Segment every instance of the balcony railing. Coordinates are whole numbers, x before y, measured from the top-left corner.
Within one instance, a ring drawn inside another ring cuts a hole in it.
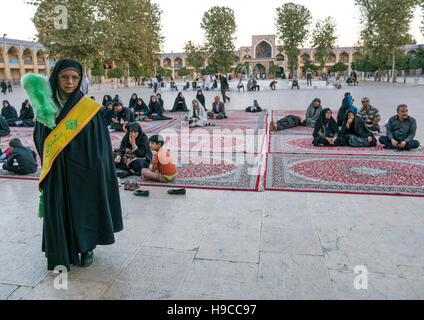
[[[38,61],[37,64],[40,65],[45,65],[45,62],[43,61]]]
[[[33,64],[32,60],[24,60],[24,64],[27,65],[32,65]]]
[[[8,63],[11,64],[19,64],[19,59],[8,59]]]

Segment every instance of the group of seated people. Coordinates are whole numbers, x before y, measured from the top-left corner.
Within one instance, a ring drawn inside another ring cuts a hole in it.
[[[10,127],[16,126],[17,127],[35,127],[35,122],[34,113],[29,101],[30,100],[25,100],[22,104],[20,111],[19,116],[15,108],[11,106],[8,100],[3,100],[3,106],[1,111],[0,122],[0,137],[8,135],[10,132]]]
[[[337,120],[334,119],[330,108],[322,108],[320,99],[314,99],[306,111],[305,120],[301,117],[293,115],[289,115],[275,122],[271,121],[271,131],[283,130],[302,125],[313,128],[313,146],[324,146],[328,147],[337,146],[366,147],[375,147],[377,143],[377,137],[381,131],[380,125],[381,117],[379,111],[370,104],[370,99],[365,96],[362,100],[362,107],[359,111],[353,104],[354,100],[350,93],[346,93],[337,115]],[[408,105],[402,104],[397,107],[397,115],[392,116],[385,125],[386,129],[386,136],[379,136],[379,142],[387,149],[408,150],[418,148],[420,143],[414,139],[416,132],[416,120],[412,117],[408,115]]]

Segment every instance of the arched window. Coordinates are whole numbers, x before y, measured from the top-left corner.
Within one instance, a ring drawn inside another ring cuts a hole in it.
[[[310,59],[310,55],[306,53],[303,53],[300,58],[301,63],[303,63],[307,61],[308,61],[312,60]]]
[[[256,58],[271,58],[272,56],[272,46],[265,41],[261,41],[256,47],[255,54],[256,52]]]
[[[276,57],[278,62],[279,61],[284,61],[285,60],[284,55],[280,53],[280,55],[279,53]]]
[[[9,63],[15,64],[19,64],[19,59],[18,50],[14,47],[10,47],[7,53],[7,58],[9,61]]]
[[[163,66],[166,67],[171,67],[171,60],[169,58],[165,58],[163,61]]]
[[[24,50],[23,55],[23,60],[24,64],[33,64],[33,55],[31,50],[27,48],[27,49]]]
[[[330,53],[330,54],[327,59],[327,62],[331,63],[335,63],[336,61],[336,55],[334,53]]]
[[[349,62],[349,54],[345,52],[342,52],[339,56],[339,61],[342,62]]]
[[[177,66],[182,66],[182,62],[183,64],[181,57],[180,59],[179,57],[174,60],[174,65]]]

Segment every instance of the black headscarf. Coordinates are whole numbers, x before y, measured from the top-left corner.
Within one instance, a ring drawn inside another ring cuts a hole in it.
[[[106,107],[106,103],[111,102],[112,102],[112,97],[109,95],[104,95],[102,104],[105,108]],[[107,97],[107,101],[106,99]]]
[[[131,131],[135,131],[139,133],[138,137],[136,139],[136,144],[138,148],[135,153],[137,157],[141,158],[146,157],[150,164],[152,160],[152,152],[151,152],[149,140],[147,136],[143,131],[139,123],[137,122],[132,122],[127,125],[128,131],[125,135],[122,140],[121,145],[118,151],[118,155],[122,156],[125,152],[125,148],[133,148],[129,140],[129,135]]]
[[[326,119],[325,116],[327,112],[332,110],[330,108],[326,108],[321,111],[319,117],[315,123],[313,135],[313,137],[317,137],[318,136],[318,132],[330,122],[330,126],[333,132],[334,132],[338,135],[340,133],[336,122],[332,116],[330,119]]]
[[[7,120],[18,120],[18,115],[16,109],[12,106],[10,104],[8,100],[3,100],[2,107],[1,115]],[[4,102],[5,102],[9,105],[6,107],[4,107]]]
[[[348,109],[345,113],[345,114],[341,130],[342,135],[343,134],[352,134],[361,137],[366,138],[369,136],[373,136],[373,135],[365,125],[365,124],[362,118],[356,116],[355,112],[351,109]],[[350,124],[349,128],[346,127],[348,116],[351,112],[355,117],[351,124]]]
[[[178,105],[179,107],[180,102],[182,102],[182,107],[184,112],[188,112],[188,109],[186,105],[185,98],[179,96],[183,93],[181,92],[179,92],[174,102],[174,105],[172,111],[177,111]],[[179,111],[181,111],[180,109]]]
[[[346,112],[350,107],[349,99],[348,98],[351,94],[350,92],[346,92],[342,101],[342,104],[338,112],[337,118],[337,122],[339,126],[342,126],[343,122],[343,117],[344,117]]]
[[[154,95],[153,94],[150,98],[148,109],[149,110],[149,114],[151,115],[155,113],[158,114],[160,114],[161,108],[160,104],[156,96]],[[155,98],[155,102],[152,101],[153,97]]]
[[[134,107],[134,112],[144,112],[142,111],[147,110],[148,112],[148,108],[147,106],[143,100],[142,98],[138,98]],[[140,101],[141,101],[141,105],[137,103]]]
[[[68,97],[59,115],[56,120],[57,125],[68,113],[72,108],[84,95],[81,91],[82,75],[83,71],[81,65],[76,61],[72,59],[60,59],[56,64],[50,76],[49,80],[52,91],[53,100],[58,106],[59,102],[57,95],[58,87],[58,77],[60,73],[66,70],[72,69],[76,71],[80,74],[80,79],[78,84],[75,90]]]
[[[200,102],[202,106],[206,109],[205,106],[205,96],[203,94],[202,90],[199,89],[197,92],[196,97],[196,99]]]
[[[160,93],[157,93],[156,95],[156,99],[159,103],[161,107],[161,113],[164,113],[165,111],[164,106],[164,102]]]
[[[31,121],[34,117],[34,114],[32,106],[30,104],[28,108],[26,108],[27,103],[29,103],[29,100],[25,100],[22,104],[22,106],[20,111],[19,120],[25,120],[30,119]]]
[[[131,96],[131,98],[129,102],[129,108],[134,108],[137,102],[138,97],[136,93],[133,93]],[[135,95],[135,98],[132,97]]]

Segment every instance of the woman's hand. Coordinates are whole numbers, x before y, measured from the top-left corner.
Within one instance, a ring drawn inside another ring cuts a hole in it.
[[[121,161],[121,156],[118,155],[115,159],[115,163],[120,163]]]

